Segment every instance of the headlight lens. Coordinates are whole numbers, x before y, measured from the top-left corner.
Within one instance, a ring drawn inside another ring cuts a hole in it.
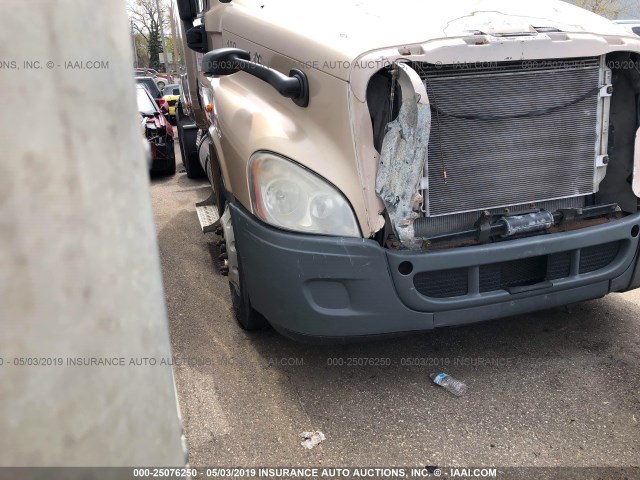
[[[291,161],[286,160],[276,155],[264,152],[260,152],[253,155],[249,163],[249,176],[254,214],[266,223],[289,230],[337,236],[361,237],[360,230],[350,206],[340,192],[316,175]]]

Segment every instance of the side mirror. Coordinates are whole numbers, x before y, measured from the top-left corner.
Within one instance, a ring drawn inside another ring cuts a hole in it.
[[[177,0],[177,5],[180,19],[184,22],[188,23],[192,23],[197,17],[198,10],[197,5],[197,0]]]
[[[278,91],[281,95],[292,99],[298,106],[307,107],[309,103],[309,91],[308,78],[303,71],[296,69],[291,70],[288,77],[275,70],[254,62],[250,61],[250,53],[241,49],[229,48],[222,48],[205,54],[202,61],[202,71],[205,76],[224,76],[233,74],[239,71],[244,71],[268,83]]]
[[[204,24],[198,26],[189,28],[186,32],[186,41],[189,48],[197,52],[202,53],[206,53],[208,50],[208,43],[206,31]]]

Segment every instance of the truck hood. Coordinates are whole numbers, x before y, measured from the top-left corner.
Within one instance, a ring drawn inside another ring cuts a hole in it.
[[[432,40],[466,36],[481,32],[488,35],[511,36],[523,33],[535,33],[534,28],[554,29],[569,33],[589,33],[611,36],[629,36],[622,27],[604,18],[559,0],[539,0],[532,2],[517,0],[448,0],[445,7],[423,0],[331,0],[301,2],[297,0],[236,0],[235,6],[228,11],[224,24],[226,30],[275,51],[323,70],[327,70],[327,62],[351,62],[368,52],[388,47],[423,44]]]

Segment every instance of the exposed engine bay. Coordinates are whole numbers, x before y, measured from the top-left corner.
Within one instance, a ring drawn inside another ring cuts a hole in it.
[[[479,65],[437,65],[416,62],[398,63],[377,73],[369,82],[367,97],[374,133],[374,146],[381,156],[375,190],[385,204],[387,223],[381,242],[391,248],[428,249],[447,248],[505,240],[586,227],[638,211],[638,198],[632,189],[636,135],[640,126],[640,55],[629,52],[618,52],[599,57],[495,62]]]

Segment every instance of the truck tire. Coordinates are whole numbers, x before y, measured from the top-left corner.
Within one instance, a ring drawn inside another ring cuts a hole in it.
[[[175,175],[176,171],[176,159],[174,154],[169,160],[169,163],[167,168],[163,173],[168,176],[172,176]]]
[[[261,330],[267,327],[268,323],[264,317],[252,307],[248,294],[244,276],[240,273],[240,288],[238,289],[231,283],[229,283],[230,293],[235,317],[240,327],[244,330],[250,331]]]
[[[184,115],[180,102],[176,106],[176,123],[181,156],[188,178],[201,178],[206,175],[199,161],[196,142],[197,133],[197,129],[184,129],[185,125],[192,125],[192,121],[189,117]]]
[[[245,276],[242,270],[242,265],[240,253],[237,249],[230,212],[227,204],[223,215],[221,219],[228,258],[228,272],[230,294],[235,318],[241,328],[248,331],[264,329],[268,326],[267,320],[258,312],[252,307],[248,293]],[[233,273],[237,270],[237,274]]]
[[[225,191],[220,167],[215,150],[211,145],[209,159],[207,163],[207,170],[205,174],[210,180],[211,187],[212,187],[215,204],[218,208],[218,213],[222,216],[225,210],[226,202],[224,191]]]

